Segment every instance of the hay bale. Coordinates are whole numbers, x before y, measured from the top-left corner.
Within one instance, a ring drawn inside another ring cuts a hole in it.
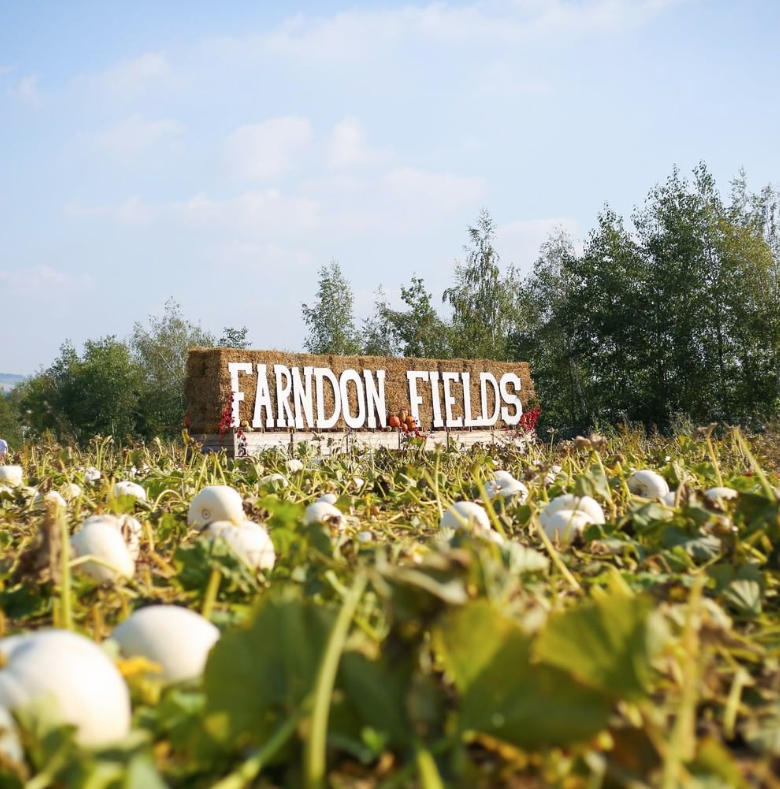
[[[480,372],[490,372],[499,380],[506,373],[513,373],[521,379],[520,398],[524,408],[535,392],[528,363],[503,363],[484,360],[453,359],[449,360],[364,356],[346,357],[220,348],[197,348],[189,351],[185,388],[191,432],[195,434],[212,434],[217,432],[222,414],[230,402],[231,382],[228,365],[235,362],[251,364],[252,374],[239,374],[240,391],[245,395],[239,406],[239,419],[252,423],[257,392],[257,364],[266,365],[270,397],[274,419],[278,419],[279,407],[274,366],[283,365],[289,370],[297,367],[304,382],[303,367],[328,368],[339,380],[344,370],[355,370],[363,380],[364,371],[384,370],[386,374],[384,388],[386,412],[395,413],[402,409],[411,410],[407,371],[437,372],[443,417],[445,410],[442,380],[442,373],[469,373],[469,390],[472,419],[481,415]],[[432,429],[434,418],[434,406],[430,381],[419,381],[417,389],[423,400],[419,412],[421,426],[426,431]],[[464,420],[464,388],[462,379],[450,382],[450,390],[456,401],[451,409],[453,418]],[[334,390],[326,378],[323,383],[325,413],[332,414],[335,404]],[[355,383],[347,383],[349,411],[354,415],[358,409]],[[492,388],[487,385],[487,402],[490,413],[495,405]],[[341,416],[332,429],[340,432],[346,428],[342,410]],[[312,377],[311,387],[316,419],[315,381]],[[259,429],[265,430],[266,414],[264,409],[262,415],[263,427]],[[506,426],[499,416],[496,427]],[[284,431],[292,428],[271,428]]]

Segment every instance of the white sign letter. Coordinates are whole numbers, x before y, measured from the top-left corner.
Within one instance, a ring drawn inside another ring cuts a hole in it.
[[[245,393],[240,391],[239,382],[239,371],[250,375],[252,371],[252,364],[241,362],[229,362],[228,367],[231,381],[232,401],[231,427],[238,427],[240,424],[240,403],[245,397]]]
[[[354,429],[362,427],[365,423],[366,411],[363,383],[361,378],[355,370],[348,369],[343,371],[340,377],[340,387],[343,415],[345,422],[347,426]],[[349,397],[347,385],[349,381],[354,382],[356,391],[357,414],[352,416],[349,405]]]
[[[456,372],[442,372],[442,378],[444,393],[444,399],[446,423],[447,427],[461,427],[463,423],[461,417],[454,418],[452,412],[452,407],[456,402],[455,396],[451,394],[450,387],[451,383],[457,382],[460,377],[460,373]]]
[[[311,429],[314,425],[313,404],[313,393],[311,383],[313,367],[307,365],[304,369],[305,386],[301,379],[300,368],[296,367],[292,368],[293,392],[293,398],[295,414],[295,427],[300,430],[304,428],[304,422],[303,415],[305,414],[307,426]]]
[[[407,371],[408,388],[411,410],[411,414],[419,424],[419,406],[423,403],[423,398],[417,392],[417,379],[424,380],[429,380],[429,373],[422,371]]]
[[[495,424],[498,418],[500,410],[500,402],[499,385],[494,375],[489,372],[481,372],[480,378],[481,412],[482,416],[481,423],[485,426],[490,426]],[[488,399],[487,386],[489,382],[493,389],[494,407],[493,415],[488,415]]]
[[[317,412],[316,429],[326,429],[334,427],[339,418],[341,408],[339,382],[334,373],[329,368],[315,368],[314,371],[317,405]],[[330,383],[334,396],[334,410],[332,415],[326,419],[325,414],[324,381],[326,377]]]
[[[442,418],[441,402],[439,388],[439,371],[432,371],[429,375],[431,384],[433,415],[434,417],[432,426],[435,428],[439,428],[444,426],[444,422]]]
[[[376,428],[377,424],[377,414],[379,418],[379,423],[382,428],[386,428],[386,421],[387,413],[385,399],[385,389],[384,385],[386,372],[385,370],[376,370],[376,383],[370,370],[364,370],[365,387],[367,408],[368,412],[367,422],[368,428]]]
[[[252,428],[257,428],[262,426],[262,420],[261,409],[265,407],[266,413],[266,428],[274,428],[274,421],[272,405],[267,377],[267,365],[258,363],[257,366],[257,384],[255,404],[252,423]]]
[[[509,409],[505,407],[501,409],[501,415],[504,422],[508,425],[515,425],[519,423],[522,412],[522,405],[520,399],[516,394],[521,388],[521,379],[516,375],[512,373],[506,373],[501,377],[500,384],[501,394],[504,401],[510,406],[515,406],[515,412],[510,417]],[[507,386],[509,384],[514,385],[515,393],[509,392]]]
[[[480,426],[484,423],[479,418],[475,419],[472,417],[471,400],[471,394],[470,373],[464,371],[462,374],[463,385],[464,411],[464,427],[473,427]]]
[[[295,421],[289,399],[291,394],[292,386],[291,374],[288,368],[283,365],[274,365],[276,381],[277,411],[277,427],[294,427]]]

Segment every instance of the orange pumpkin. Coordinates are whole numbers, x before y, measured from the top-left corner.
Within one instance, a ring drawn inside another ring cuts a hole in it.
[[[399,418],[395,415],[391,415],[388,420],[389,426],[393,428],[399,428],[401,423]]]

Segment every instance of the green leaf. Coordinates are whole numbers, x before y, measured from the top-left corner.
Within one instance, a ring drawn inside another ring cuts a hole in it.
[[[534,656],[544,662],[567,671],[585,683],[611,696],[631,699],[641,697],[646,692],[649,680],[651,648],[648,626],[648,617],[653,604],[648,599],[619,595],[613,595],[594,603],[586,603],[550,617],[535,646]]]
[[[755,580],[740,578],[732,581],[724,593],[724,597],[729,603],[740,615],[752,618],[758,617],[762,611],[762,592],[760,584]]]
[[[155,768],[153,761],[150,755],[146,754],[141,754],[132,759],[126,769],[122,784],[123,789],[167,789],[167,785],[162,779]]]
[[[667,521],[674,517],[673,513],[667,508],[655,502],[649,502],[640,506],[630,509],[630,517],[637,534],[648,536],[652,536],[663,529]]]
[[[207,724],[212,735],[223,741],[241,738],[256,743],[271,734],[277,716],[291,714],[311,691],[335,617],[331,609],[300,600],[299,593],[289,590],[282,594],[269,594],[261,602],[245,626],[225,634],[210,653],[204,676]]]
[[[178,547],[172,561],[177,570],[176,581],[184,590],[204,593],[207,588],[212,570],[217,569],[223,578],[219,594],[224,595],[230,592],[239,592],[243,594],[251,594],[257,592],[259,587],[255,572],[236,556],[228,544],[223,540],[212,540],[200,539],[189,545]]]
[[[409,721],[405,711],[404,704],[411,677],[410,665],[406,662],[393,670],[382,660],[373,661],[363,654],[355,651],[346,653],[342,656],[339,674],[339,683],[346,693],[348,702],[356,709],[361,720],[365,725],[386,736],[393,745],[400,746],[407,744],[412,734]]]
[[[609,484],[603,469],[597,464],[593,464],[587,472],[578,477],[575,486],[575,493],[579,496],[589,496],[595,498],[600,497],[607,500],[610,500],[610,493]]]
[[[503,547],[507,556],[510,570],[520,575],[535,573],[545,573],[549,567],[549,559],[538,551],[515,542],[509,542]]]
[[[709,561],[719,556],[722,551],[722,543],[716,536],[709,534],[698,534],[694,536],[690,536],[682,529],[676,526],[671,526],[664,530],[662,537],[662,544],[668,548],[680,547],[690,556],[699,561]]]
[[[760,494],[746,492],[740,494],[736,505],[734,519],[739,524],[745,524],[749,533],[765,528],[770,537],[775,538],[780,534],[780,502],[773,501]]]
[[[448,672],[452,677],[460,697],[460,731],[480,731],[526,749],[536,749],[546,746],[561,746],[589,739],[606,726],[611,706],[605,695],[583,685],[567,673],[552,666],[531,663],[532,641],[516,622],[499,615],[487,600],[479,600],[447,615],[434,630],[434,639]]]
[[[698,743],[696,757],[691,770],[694,776],[700,780],[708,781],[704,786],[721,786],[730,789],[749,789],[750,784],[743,775],[738,762],[733,753],[712,736],[705,738]],[[718,783],[714,783],[713,779],[718,780]]]

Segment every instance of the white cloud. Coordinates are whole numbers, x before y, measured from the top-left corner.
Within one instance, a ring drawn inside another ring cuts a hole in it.
[[[367,144],[364,131],[358,120],[352,117],[346,117],[333,128],[328,143],[328,161],[331,167],[340,168],[362,167],[380,162],[388,158],[388,153],[373,149]]]
[[[184,132],[184,126],[175,120],[147,120],[138,112],[111,127],[104,130],[96,135],[96,141],[101,148],[113,155],[122,158],[143,152],[164,141],[180,135]]]
[[[553,218],[523,219],[513,221],[499,226],[496,232],[496,247],[504,263],[513,263],[525,272],[530,269],[539,256],[540,248],[550,235],[560,230],[564,231],[574,239],[579,231],[579,224],[577,220],[570,218]],[[581,245],[576,242],[575,249],[581,249]]]
[[[238,233],[242,239],[294,238],[322,226],[319,204],[311,198],[288,195],[271,188],[244,193],[225,200],[213,200],[203,195],[197,195],[188,200],[156,204],[146,203],[135,195],[119,205],[93,206],[71,203],[63,208],[67,216],[86,218],[105,217],[119,225],[131,227],[161,225],[168,231],[185,229],[189,233],[201,233],[210,237],[217,232],[234,239]]]
[[[250,276],[261,273],[264,279],[286,280],[291,270],[307,271],[315,264],[314,256],[307,250],[273,242],[263,243],[256,243],[241,241],[230,241],[216,245],[215,258],[219,265],[227,268],[239,276]],[[249,284],[244,280],[241,285]]]
[[[443,208],[447,210],[471,203],[477,199],[484,193],[485,185],[484,180],[480,178],[459,176],[449,173],[429,172],[407,167],[390,171],[384,179],[392,195],[403,201],[412,201],[422,209],[439,211]]]
[[[32,74],[21,78],[11,90],[11,94],[26,104],[37,107],[43,103],[43,95],[39,89],[39,79],[37,75]]]
[[[63,212],[66,217],[77,218],[89,218],[102,217],[107,218],[121,225],[134,226],[150,225],[155,219],[156,213],[153,207],[145,203],[137,196],[131,196],[121,204],[113,206],[105,205],[86,205],[76,202],[67,203],[63,208]]]
[[[525,68],[517,63],[512,57],[502,60],[494,60],[478,70],[468,81],[469,92],[480,99],[499,99],[506,102],[510,97],[527,96],[540,96],[550,92],[550,83],[545,79],[530,75]]]
[[[165,54],[160,52],[149,52],[136,57],[118,62],[101,73],[89,75],[80,78],[75,81],[85,83],[88,88],[96,88],[109,98],[122,100],[136,97],[151,90],[170,84],[173,76],[173,70]]]
[[[239,38],[221,38],[216,43],[217,50],[230,59],[242,56],[251,58],[287,56],[298,59],[352,60],[380,54],[386,47],[402,42],[406,45],[427,41],[465,42],[488,39],[494,44],[500,42],[512,44],[536,41],[541,37],[568,35],[579,37],[596,32],[614,32],[641,25],[667,8],[689,0],[513,0],[480,0],[466,5],[441,2],[387,9],[356,9],[321,17],[299,14],[288,18],[274,30],[263,34]]]
[[[270,181],[296,168],[302,156],[308,152],[312,142],[312,129],[309,120],[296,116],[287,116],[272,119],[255,124],[242,126],[230,135],[226,144],[227,163],[231,173],[236,177],[249,180]]]
[[[65,292],[92,286],[95,282],[87,275],[73,276],[57,270],[47,265],[41,265],[22,269],[0,270],[0,282],[3,286],[3,293],[14,296],[32,296],[44,298],[61,295]]]

